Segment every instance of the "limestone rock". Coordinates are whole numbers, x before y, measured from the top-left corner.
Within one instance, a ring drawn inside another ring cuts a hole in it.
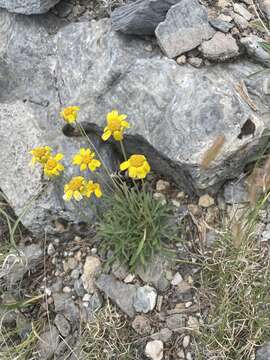
[[[100,269],[101,265],[99,258],[92,256],[87,256],[85,262],[84,267],[84,271],[82,277],[82,279],[85,290],[89,292],[89,293],[93,293],[95,289],[95,284],[94,286],[95,281],[95,277],[97,273]]]
[[[149,358],[153,360],[162,360],[163,358],[163,345],[162,341],[158,340],[154,340],[149,342],[148,342],[145,349],[145,355]]]
[[[239,55],[239,48],[237,44],[235,39],[229,34],[226,35],[220,32],[217,32],[213,37],[211,40],[203,42],[200,49],[204,57],[210,60],[217,60],[222,61],[227,60],[231,58],[233,58]]]
[[[121,282],[116,280],[112,275],[108,275],[102,274],[95,282],[98,288],[102,291],[125,313],[132,318],[136,314],[133,306],[133,302],[135,297],[136,291],[136,285],[124,284]]]
[[[270,67],[270,57],[269,53],[265,50],[263,48],[260,43],[265,41],[262,39],[255,35],[251,35],[243,38],[239,41],[245,46],[247,52],[251,58],[258,62],[267,67]]]
[[[136,311],[139,312],[147,313],[153,310],[156,304],[157,294],[156,290],[153,288],[147,285],[145,285],[145,286],[137,288],[136,294],[134,298],[134,302],[133,304]]]
[[[4,8],[9,11],[14,13],[18,13],[27,15],[34,14],[39,14],[47,12],[48,10],[57,4],[60,0],[0,0],[0,7]]]
[[[215,31],[209,24],[206,9],[200,4],[198,0],[183,0],[171,7],[167,14],[165,21],[159,24],[155,32],[159,44],[161,48],[168,57],[171,58],[175,57],[195,48],[201,44],[203,40],[208,40],[214,35]]]
[[[175,4],[182,0],[138,0],[136,1],[130,2],[122,6],[117,8],[113,11],[111,16],[112,26],[113,30],[120,31],[127,34],[148,35],[153,35],[158,24],[164,20],[167,12],[171,6]]]

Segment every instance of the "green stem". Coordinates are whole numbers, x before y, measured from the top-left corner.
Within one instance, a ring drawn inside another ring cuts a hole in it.
[[[127,161],[127,157],[123,142],[124,141],[120,140],[120,144],[122,153],[125,161]]]

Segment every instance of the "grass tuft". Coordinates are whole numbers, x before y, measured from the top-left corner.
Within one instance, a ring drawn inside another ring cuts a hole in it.
[[[144,188],[140,191],[136,188],[129,189],[124,183],[122,191],[116,191],[112,196],[105,199],[109,209],[104,215],[98,227],[98,232],[102,239],[102,244],[106,250],[112,250],[113,256],[110,261],[118,260],[121,263],[126,263],[133,272],[138,265],[145,265],[156,252],[162,250],[164,242],[170,238],[171,233],[169,223],[170,208],[167,205],[153,199],[152,194],[146,191]]]

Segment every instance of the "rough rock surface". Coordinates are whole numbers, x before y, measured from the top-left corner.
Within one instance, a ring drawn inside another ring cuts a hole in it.
[[[258,0],[258,2],[261,7],[261,8],[265,13],[269,21],[270,19],[270,0]]]
[[[136,294],[136,285],[123,284],[122,282],[116,280],[112,275],[108,275],[102,274],[95,282],[98,288],[102,291],[125,313],[132,318],[136,314],[133,306],[133,302]]]
[[[214,35],[215,31],[209,24],[206,9],[196,0],[183,0],[178,4],[172,6],[168,12],[165,21],[159,24],[155,32],[159,44],[166,55],[170,58],[175,57],[195,48],[202,43],[203,40],[208,40]]]
[[[256,356],[256,360],[269,360],[270,356],[270,343],[267,343],[262,346],[262,347],[257,350]]]
[[[11,12],[16,13],[24,14],[28,15],[33,14],[39,14],[44,13],[46,12],[60,1],[61,0],[0,0],[0,7],[6,9]]]
[[[120,31],[127,34],[148,35],[153,35],[158,24],[164,20],[167,12],[171,6],[175,4],[182,0],[137,0],[137,1],[128,3],[114,10],[111,16],[113,30]]]
[[[53,221],[59,217],[72,221],[81,220],[81,215],[74,211],[73,205],[64,203],[62,198],[63,180],[52,182],[41,191],[43,181],[39,167],[32,171],[28,165],[30,160],[29,150],[38,145],[48,144],[65,154],[64,164],[68,169],[66,176],[70,177],[74,172],[69,165],[71,157],[81,146],[88,146],[82,138],[67,138],[61,132],[63,124],[58,114],[63,105],[77,104],[81,106],[79,121],[90,121],[103,128],[105,123],[105,113],[116,107],[121,112],[128,114],[132,126],[126,139],[127,152],[143,152],[148,158],[153,170],[170,177],[177,183],[184,186],[187,192],[193,191],[200,193],[206,190],[216,191],[224,181],[238,175],[257,149],[266,127],[270,93],[269,88],[270,74],[259,74],[246,78],[262,68],[247,61],[232,64],[216,65],[197,69],[188,65],[179,67],[174,61],[163,57],[158,50],[150,52],[144,49],[148,43],[138,38],[127,37],[112,31],[109,22],[105,20],[70,24],[60,29],[56,35],[49,35],[47,27],[35,18],[11,14],[3,10],[0,13],[1,36],[0,49],[0,86],[5,89],[0,95],[0,186],[17,214],[21,214],[33,197],[37,196],[22,219],[23,224],[34,232],[54,232]],[[200,164],[205,153],[213,144],[220,134],[224,134],[226,140],[217,157],[206,170]],[[93,133],[92,139],[97,145],[107,165],[116,170],[115,152],[110,144],[101,143]],[[240,80],[244,81],[250,100],[241,97],[235,87]],[[93,218],[98,203],[93,198],[85,210],[89,218]],[[254,126],[252,131],[245,125],[249,118]]]
[[[213,38],[207,41],[203,42],[200,49],[204,57],[210,60],[216,60],[221,61],[227,60],[231,58],[233,58],[239,55],[239,48],[237,44],[235,39],[229,34],[226,35],[221,32],[217,32],[213,37]]]
[[[264,50],[260,44],[262,42],[264,42],[264,40],[255,35],[250,35],[250,36],[242,38],[241,43],[245,46],[246,50],[250,57],[263,65],[267,67],[270,67],[270,56],[268,52]]]

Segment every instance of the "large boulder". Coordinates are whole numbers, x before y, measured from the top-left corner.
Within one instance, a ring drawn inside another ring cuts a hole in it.
[[[24,14],[28,15],[33,14],[41,14],[46,12],[51,8],[57,4],[60,0],[0,0],[0,7],[5,9],[11,12],[16,13]]]
[[[64,178],[50,183],[41,191],[44,182],[40,169],[31,170],[28,165],[30,159],[29,150],[35,146],[47,144],[65,154],[66,178],[75,174],[70,165],[71,158],[79,147],[88,145],[83,138],[66,138],[62,132],[62,124],[58,114],[62,107],[72,104],[81,105],[79,120],[97,124],[100,130],[105,126],[105,113],[114,108],[128,114],[131,125],[125,144],[129,153],[136,152],[147,154],[153,170],[172,178],[187,191],[199,193],[206,191],[215,192],[225,180],[238,176],[264,139],[263,132],[269,126],[270,74],[261,73],[248,77],[262,68],[247,61],[231,64],[217,65],[196,69],[188,65],[180,67],[172,60],[165,57],[158,51],[146,51],[146,41],[112,32],[110,22],[106,20],[70,24],[60,29],[56,35],[51,36],[43,22],[34,18],[11,14],[0,11],[0,86],[6,90],[0,93],[0,185],[18,216],[29,206],[22,219],[23,223],[34,232],[53,231],[52,221],[60,217],[72,221],[82,220],[81,215],[72,204],[66,204],[62,199]],[[92,133],[92,138],[108,166],[114,170],[118,167],[116,152],[110,143],[100,143],[99,137]],[[225,136],[225,142],[218,155],[206,170],[201,167],[202,158],[220,135]],[[85,208],[88,219],[92,219],[102,201],[96,203],[93,198]],[[245,85],[246,92],[240,89]],[[98,129],[94,125],[93,132]]]

